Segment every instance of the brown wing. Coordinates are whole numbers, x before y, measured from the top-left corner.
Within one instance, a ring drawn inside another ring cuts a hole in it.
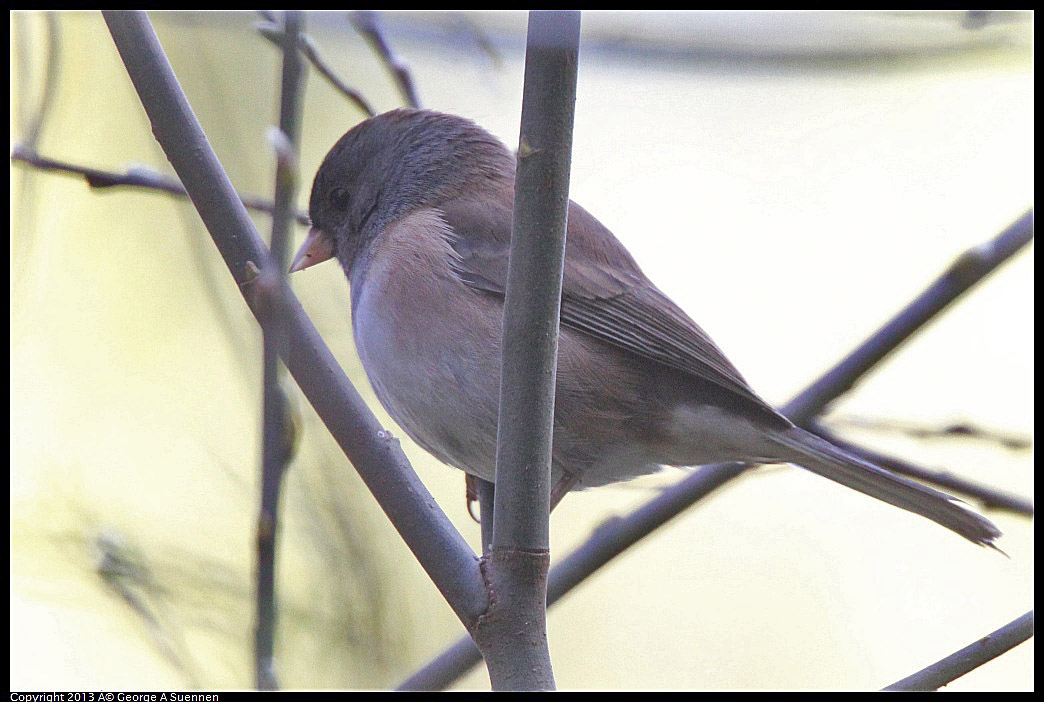
[[[740,374],[703,330],[646,278],[630,255],[614,235],[584,209],[571,201],[569,207],[568,230],[562,292],[561,323],[605,342],[705,380],[765,407],[766,403],[753,392]],[[511,220],[510,208],[488,204],[501,199],[491,198],[485,201],[459,200],[446,203],[440,207],[453,233],[450,243],[457,256],[452,263],[455,272],[467,286],[503,296],[506,286]]]

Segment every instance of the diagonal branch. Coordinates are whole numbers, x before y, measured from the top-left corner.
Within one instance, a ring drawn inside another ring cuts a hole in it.
[[[1005,492],[996,488],[960,477],[947,471],[931,470],[896,457],[851,442],[837,435],[817,422],[813,422],[809,426],[814,432],[836,445],[890,471],[918,479],[962,496],[977,499],[984,508],[1009,511],[1026,516],[1033,517],[1034,508],[1031,500]]]
[[[1031,209],[996,237],[962,255],[955,264],[891,321],[781,409],[795,423],[808,425],[831,402],[849,389],[892,350],[923,326],[929,319],[1028,244],[1034,234]],[[598,528],[586,542],[550,570],[548,585],[548,606],[584,581],[608,562],[709,494],[746,471],[748,465],[731,463],[703,466],[626,517],[614,517]],[[464,637],[400,684],[400,689],[443,689],[481,660],[470,638]]]
[[[1033,445],[1032,439],[1024,435],[994,430],[979,426],[973,423],[961,421],[935,425],[904,421],[892,418],[878,419],[867,417],[832,415],[830,419],[831,426],[849,426],[877,432],[890,432],[902,434],[917,439],[966,439],[995,444],[1011,451],[1022,451],[1030,449]]]
[[[367,41],[391,73],[404,100],[410,106],[416,108],[421,106],[408,65],[393,52],[385,37],[378,12],[370,10],[358,10],[350,13],[349,17],[352,24],[356,29]]]
[[[319,73],[325,79],[337,90],[369,117],[378,114],[360,92],[349,86],[337,76],[320,54],[314,42],[308,34],[301,34],[298,38],[297,47]],[[282,46],[284,39],[283,29],[273,20],[273,16],[266,12],[267,21],[256,24],[256,28],[261,35],[278,46]]]
[[[179,180],[149,169],[140,167],[129,169],[123,173],[119,173],[81,166],[43,156],[24,145],[17,145],[12,149],[11,160],[16,163],[22,163],[39,170],[63,173],[82,177],[90,187],[99,189],[125,187],[146,189],[165,193],[179,197],[189,197],[188,193]],[[274,204],[269,200],[253,196],[236,194],[245,207],[271,215],[274,211]],[[308,226],[310,222],[307,212],[295,210],[293,215],[298,224]]]
[[[156,137],[187,190],[249,307],[265,329],[272,328],[273,318],[280,317],[290,341],[284,358],[288,369],[397,530],[461,621],[469,627],[488,606],[488,596],[475,555],[441,510],[409,464],[398,443],[379,424],[327,348],[284,279],[269,285],[255,272],[271,268],[272,262],[190,107],[145,12],[105,11],[103,16],[147,114]]]
[[[787,416],[797,424],[802,425],[827,408],[829,403],[848,390],[873,367],[900,346],[910,337],[977,283],[1029,243],[1033,237],[1033,210],[1028,210],[992,240],[970,249],[957,258],[939,278],[862,344],[787,405]]]
[[[884,691],[935,691],[962,676],[1019,645],[1033,636],[1034,615],[1033,610],[964,648],[912,675],[884,688]]]

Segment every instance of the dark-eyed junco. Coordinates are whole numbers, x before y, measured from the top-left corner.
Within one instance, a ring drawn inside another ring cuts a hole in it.
[[[501,326],[512,217],[515,157],[499,140],[467,119],[431,111],[400,109],[364,121],[346,133],[329,151],[317,173],[310,197],[311,229],[290,270],[299,271],[336,255],[350,283],[353,332],[359,356],[381,403],[410,437],[440,460],[488,481],[494,481],[501,354]],[[570,201],[563,283],[552,458],[553,502],[570,489],[602,485],[657,471],[661,465],[690,466],[719,462],[794,463],[831,480],[930,519],[979,544],[989,544],[1001,533],[992,523],[945,494],[879,468],[795,426],[759,397],[704,331],[648,280],[616,237],[580,206]]]

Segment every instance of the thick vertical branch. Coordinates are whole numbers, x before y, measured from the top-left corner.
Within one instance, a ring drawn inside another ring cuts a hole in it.
[[[547,513],[550,481],[549,472],[561,293],[576,76],[579,17],[577,13],[533,11],[530,19],[509,266],[504,312],[503,353],[496,482],[506,499],[495,504],[493,548],[543,549],[548,545]]]
[[[277,603],[275,581],[278,525],[278,507],[283,475],[291,457],[292,438],[289,434],[288,409],[281,380],[283,367],[279,357],[286,347],[286,332],[279,318],[273,328],[263,330],[263,396],[261,500],[257,528],[257,559],[255,650],[255,681],[258,689],[270,690],[278,688],[274,654],[274,643],[277,619]],[[284,16],[283,53],[279,131],[276,141],[276,176],[273,220],[270,248],[274,268],[261,274],[280,277],[286,268],[297,192],[297,158],[303,74],[299,45],[302,17],[300,11],[287,11]]]
[[[484,655],[494,689],[555,689],[546,633],[546,580],[549,563],[549,511],[551,446],[558,335],[580,23],[580,12],[534,11],[530,13],[509,267],[504,313],[502,369],[492,547],[484,562],[492,594],[490,611],[472,634]]]

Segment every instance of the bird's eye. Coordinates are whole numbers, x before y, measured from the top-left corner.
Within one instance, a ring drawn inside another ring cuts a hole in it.
[[[343,210],[347,208],[350,202],[350,195],[346,189],[338,187],[330,191],[329,196],[329,201],[333,206],[339,210]]]

